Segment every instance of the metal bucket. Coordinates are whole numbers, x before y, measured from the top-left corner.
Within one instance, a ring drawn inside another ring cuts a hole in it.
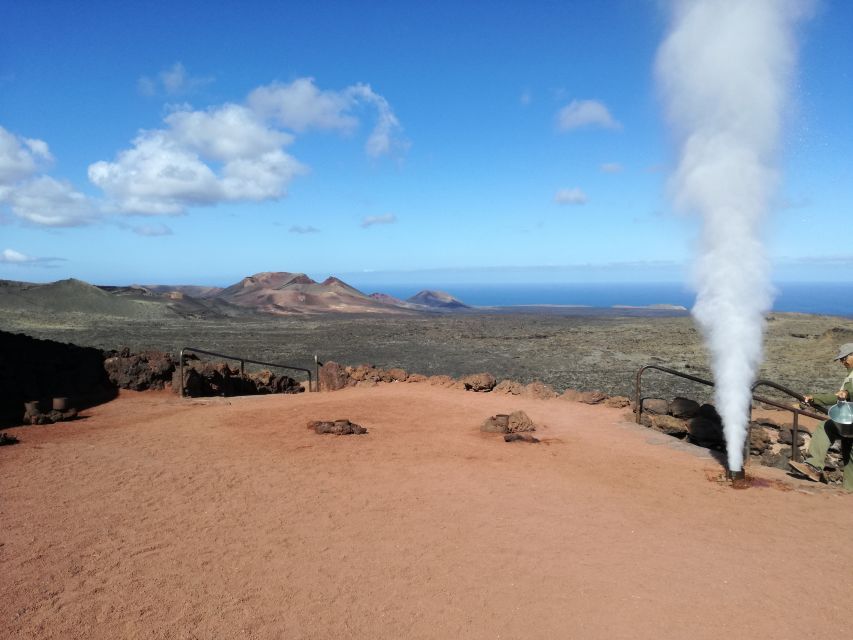
[[[828,413],[829,417],[837,426],[842,437],[853,437],[853,402],[847,402],[839,401],[829,409]]]

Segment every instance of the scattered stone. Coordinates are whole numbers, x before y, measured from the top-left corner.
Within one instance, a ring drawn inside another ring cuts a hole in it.
[[[760,424],[752,423],[749,432],[749,450],[751,455],[761,455],[771,446],[771,436]]]
[[[419,383],[426,382],[428,379],[426,375],[420,374],[414,373],[416,374],[411,374],[407,377],[406,382],[411,383]]]
[[[680,397],[676,397],[669,403],[668,412],[671,415],[677,418],[688,419],[695,417],[699,412],[700,406],[696,401],[686,398]]]
[[[504,442],[519,442],[538,443],[541,441],[539,439],[533,436],[526,434],[515,433],[512,433],[504,435]]]
[[[495,433],[514,433],[534,431],[536,426],[526,413],[522,411],[516,411],[510,414],[498,414],[486,419],[481,426],[481,431]]]
[[[508,379],[504,379],[493,388],[492,393],[500,393],[508,395],[521,395],[525,389],[524,385],[516,381]]]
[[[538,399],[549,399],[557,397],[556,391],[551,386],[537,380],[527,385],[524,389],[523,395],[529,396]]]
[[[647,412],[651,414],[666,415],[669,413],[669,403],[665,400],[661,398],[645,398],[641,400],[643,413]]]
[[[330,391],[334,391],[342,389],[347,386],[349,377],[344,367],[336,362],[330,361],[323,364],[319,371],[319,386],[321,390]]]
[[[483,392],[490,392],[496,385],[497,381],[490,373],[483,373],[471,374],[461,379],[460,382],[466,391]]]
[[[508,424],[509,414],[498,414],[486,419],[481,425],[480,430],[484,432],[495,433],[508,433]]]
[[[74,420],[78,415],[77,409],[72,408],[65,411],[52,410],[44,412],[30,406],[34,403],[27,403],[28,406],[23,419],[23,424],[38,425],[42,425],[53,424],[58,422]]]
[[[613,408],[623,408],[631,406],[631,402],[629,398],[625,396],[613,396],[608,398],[604,401],[604,405]]]
[[[363,434],[367,433],[367,429],[346,419],[339,419],[332,421],[309,421],[307,426],[318,434],[349,435]]]
[[[18,443],[19,439],[15,436],[6,434],[8,433],[2,432],[4,433],[0,433],[0,446],[4,446],[11,445]]]
[[[602,392],[598,391],[587,391],[581,393],[577,401],[587,404],[594,405],[599,404],[607,400],[608,396]]]

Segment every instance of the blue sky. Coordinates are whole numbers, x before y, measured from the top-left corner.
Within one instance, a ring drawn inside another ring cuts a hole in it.
[[[41,282],[74,277],[101,284],[154,283],[228,284],[257,271],[302,271],[320,279],[332,273],[359,284],[505,281],[680,281],[688,279],[700,223],[694,217],[674,212],[667,199],[667,178],[675,161],[653,74],[655,55],[668,23],[660,2],[641,0],[594,2],[269,2],[74,3],[34,1],[7,5],[0,33],[0,278]],[[778,163],[782,178],[764,233],[776,280],[851,281],[853,242],[833,239],[849,230],[853,209],[853,76],[853,2],[823,2],[798,31],[800,60]]]

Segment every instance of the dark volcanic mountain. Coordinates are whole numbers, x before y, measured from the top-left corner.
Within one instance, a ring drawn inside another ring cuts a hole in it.
[[[433,290],[423,290],[406,300],[408,302],[436,309],[465,309],[470,308],[469,306],[445,292]]]

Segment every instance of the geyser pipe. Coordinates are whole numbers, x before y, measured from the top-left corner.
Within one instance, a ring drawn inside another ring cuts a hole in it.
[[[773,303],[768,264],[760,237],[776,177],[773,162],[776,153],[782,116],[795,60],[793,28],[812,3],[805,0],[683,0],[671,2],[672,26],[657,54],[656,73],[678,146],[679,160],[670,185],[676,208],[700,214],[703,221],[701,257],[695,269],[697,300],[692,312],[710,349],[715,380],[715,402],[723,421],[729,470],[742,471],[751,400],[751,387],[761,361],[764,318]]]

